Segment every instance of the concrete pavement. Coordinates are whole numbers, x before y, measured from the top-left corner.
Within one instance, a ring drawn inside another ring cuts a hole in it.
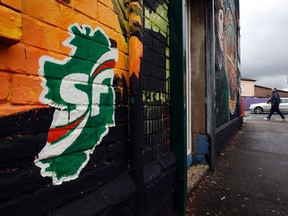
[[[288,121],[280,122],[280,116],[274,114],[271,121],[265,121],[263,118],[267,115],[261,115],[249,114],[244,119],[244,123],[243,127],[229,143],[220,156],[218,156],[216,164],[216,171],[213,173],[209,171],[203,179],[192,192],[188,200],[187,216],[218,215],[237,216],[288,215]]]

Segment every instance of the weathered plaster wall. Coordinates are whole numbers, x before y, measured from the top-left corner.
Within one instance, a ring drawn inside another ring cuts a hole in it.
[[[203,1],[193,1],[191,4],[192,9],[191,14],[192,14],[191,29],[191,49],[192,55],[191,55],[192,87],[192,132],[193,150],[197,152],[196,143],[196,136],[200,134],[206,134],[206,89],[206,85],[205,56],[205,18],[204,14],[205,4]]]

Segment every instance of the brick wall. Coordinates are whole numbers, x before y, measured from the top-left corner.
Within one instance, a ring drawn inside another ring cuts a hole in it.
[[[21,1],[1,0],[0,5],[0,164],[0,215],[135,215],[139,204],[136,198],[139,190],[145,192],[144,203],[145,215],[168,215],[175,211],[176,181],[176,159],[170,151],[169,97],[170,93],[169,80],[169,31],[168,10],[169,6],[167,1],[146,1],[138,8],[137,2],[130,5],[117,0],[106,1],[102,0],[89,1],[75,0],[25,0]],[[134,175],[134,168],[131,151],[130,105],[129,107],[131,69],[140,68],[138,79],[143,85],[142,97],[144,121],[138,123],[143,125],[143,188],[139,188]],[[129,28],[129,11],[137,12],[142,11],[143,27],[140,31],[143,36],[142,44],[144,53],[136,52],[142,62],[130,54],[135,46],[140,44],[133,39],[134,29]]]
[[[145,215],[170,215],[175,207],[176,185],[175,177],[176,175],[176,161],[175,157],[170,151],[170,82],[169,59],[169,31],[168,10],[169,6],[168,1],[160,1],[144,0],[144,6],[145,10],[143,43],[144,49],[141,71],[143,76],[143,89],[144,123],[144,141],[143,145],[144,157],[144,165],[145,202],[146,208]]]
[[[271,97],[272,91],[271,93],[271,88],[260,86],[255,85],[255,97]],[[288,93],[287,91],[279,90],[278,89],[280,97],[288,97]]]

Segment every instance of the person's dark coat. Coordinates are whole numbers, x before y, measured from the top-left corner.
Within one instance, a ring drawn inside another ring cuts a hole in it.
[[[275,106],[279,106],[280,102],[280,97],[277,89],[273,91],[272,94],[271,98],[266,102],[269,103],[271,102],[271,105]]]

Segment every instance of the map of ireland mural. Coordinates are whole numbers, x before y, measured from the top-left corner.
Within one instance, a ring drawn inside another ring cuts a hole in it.
[[[108,132],[110,127],[115,125],[114,113],[115,111],[115,93],[112,86],[114,74],[114,68],[118,58],[118,53],[117,49],[111,47],[109,39],[101,28],[92,29],[87,25],[72,24],[69,28],[70,37],[63,44],[71,48],[71,52],[68,57],[63,60],[58,60],[48,56],[42,56],[39,61],[39,73],[42,79],[42,85],[43,89],[40,99],[41,102],[55,108],[53,119],[50,128],[46,144],[34,161],[37,166],[41,168],[41,176],[51,176],[54,184],[60,184],[64,181],[68,181],[77,178],[79,174],[88,162],[91,155],[96,146],[100,143],[102,139]]]

